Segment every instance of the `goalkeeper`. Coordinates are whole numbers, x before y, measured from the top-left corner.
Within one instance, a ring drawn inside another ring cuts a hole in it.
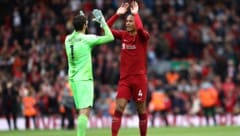
[[[85,34],[88,26],[88,22],[86,17],[82,11],[80,11],[80,15],[75,16],[73,21],[73,25],[75,30],[71,34],[66,37],[65,42],[65,48],[67,56],[68,64],[68,78],[71,88],[73,92],[74,101],[77,109],[79,110],[79,114],[77,120],[77,136],[85,136],[89,116],[91,108],[93,105],[93,83],[92,64],[91,51],[96,45],[100,45],[115,40],[107,24],[106,23],[101,11],[95,8],[92,13],[94,17],[94,21],[98,22],[104,31],[104,36],[99,36],[91,34]]]

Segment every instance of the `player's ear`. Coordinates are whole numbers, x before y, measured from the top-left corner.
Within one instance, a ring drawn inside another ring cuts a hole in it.
[[[87,24],[86,22],[83,26],[83,30],[86,30],[87,28]]]

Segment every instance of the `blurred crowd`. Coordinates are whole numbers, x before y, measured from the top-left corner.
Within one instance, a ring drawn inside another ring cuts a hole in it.
[[[219,114],[240,114],[240,7],[240,0],[216,0],[212,1],[208,0],[140,0],[140,15],[146,30],[148,30],[151,36],[147,50],[149,88],[148,101],[149,113],[155,113],[159,111],[161,115],[170,114],[179,115],[192,114],[201,115],[205,104],[208,99],[214,100],[211,105]],[[73,29],[72,22],[74,15],[78,14],[80,9],[88,15],[89,23],[88,33],[101,34],[101,30],[97,24],[91,21],[91,11],[95,8],[101,9],[106,19],[113,15],[122,1],[116,0],[40,0],[36,1],[28,0],[0,0],[0,7],[0,116],[12,113],[16,116],[34,117],[54,115],[53,116],[75,114],[71,93],[67,81],[67,62],[64,47],[64,41],[67,34],[71,33]],[[92,115],[100,116],[109,116],[113,113],[117,82],[119,78],[119,54],[121,50],[121,44],[118,40],[106,45],[99,46],[93,50],[93,61],[95,85],[95,102]],[[217,91],[212,99],[212,93],[201,95],[200,90],[204,89],[209,90],[210,87]],[[124,28],[124,16],[117,21],[114,28]],[[135,113],[131,102],[126,110],[126,114],[131,115]]]

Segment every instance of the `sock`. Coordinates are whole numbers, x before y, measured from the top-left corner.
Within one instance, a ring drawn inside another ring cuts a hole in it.
[[[122,113],[123,112],[116,111],[115,112],[112,119],[112,136],[117,136],[121,125]]]
[[[88,119],[89,118],[85,115],[81,115],[78,117],[77,124],[78,122],[77,131],[77,136],[85,136],[87,127]]]
[[[142,113],[144,114],[139,114],[139,121],[140,135],[142,136],[146,136],[147,130],[147,113]]]

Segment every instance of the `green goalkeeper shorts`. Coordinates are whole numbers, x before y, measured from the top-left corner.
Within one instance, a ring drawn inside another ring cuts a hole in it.
[[[92,80],[82,81],[72,81],[70,80],[69,82],[72,90],[75,104],[77,109],[81,109],[91,107],[93,106],[93,82]]]

